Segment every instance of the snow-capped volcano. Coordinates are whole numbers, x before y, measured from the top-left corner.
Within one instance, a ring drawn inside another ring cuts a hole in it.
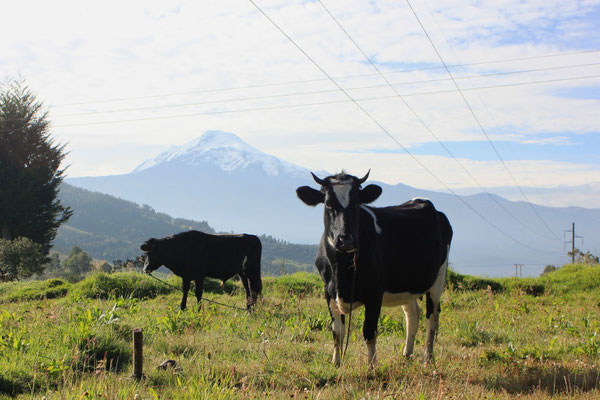
[[[208,131],[198,138],[182,146],[174,147],[143,163],[132,173],[112,176],[71,178],[66,182],[83,188],[108,194],[150,206],[156,210],[174,216],[206,221],[218,231],[227,232],[266,234],[295,243],[317,243],[323,231],[323,207],[307,207],[296,197],[296,189],[300,186],[318,187],[307,169],[292,164],[265,153],[251,146],[234,134],[218,131]],[[414,197],[430,198],[439,210],[443,211],[451,221],[455,234],[452,245],[451,260],[456,265],[482,265],[478,273],[492,272],[484,266],[491,263],[511,266],[515,263],[540,264],[540,272],[545,264],[557,264],[567,260],[561,246],[539,236],[533,236],[505,214],[487,195],[477,194],[460,198],[451,194],[426,191],[402,185],[389,185],[378,183],[383,189],[383,193],[373,206],[400,204]],[[571,226],[572,221],[577,221],[578,232],[586,238],[589,248],[598,247],[594,234],[600,222],[600,210],[588,210],[574,207],[558,208],[535,206],[539,213],[554,229]],[[509,201],[498,197],[511,214],[528,225],[538,227],[540,222],[527,203]],[[504,232],[511,232],[511,236],[507,237],[466,208],[464,202],[481,211]],[[327,176],[327,172],[315,171],[318,176]]]
[[[242,170],[252,166],[257,166],[270,176],[279,176],[283,175],[294,176],[307,176],[309,170],[284,161],[263,152],[248,144],[233,133],[212,130],[206,132],[201,136],[181,146],[169,149],[155,157],[140,164],[133,172],[139,172],[162,164],[175,163],[192,167],[196,167],[207,163],[218,167],[224,171],[233,171]]]

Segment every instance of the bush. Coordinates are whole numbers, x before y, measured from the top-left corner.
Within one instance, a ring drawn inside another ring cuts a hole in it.
[[[45,262],[48,261],[42,252],[42,246],[34,242],[27,238],[22,237],[11,241],[0,239],[0,281],[6,281],[17,280],[27,278],[34,274],[43,272]]]
[[[69,291],[71,287],[71,284],[62,279],[51,279],[49,280],[41,281],[19,282],[5,284],[0,287],[0,303],[15,302],[33,300],[38,300],[56,298],[65,296]]]
[[[600,265],[568,264],[557,270],[549,273],[540,278],[552,291],[559,293],[591,291],[596,291],[600,285]]]
[[[494,293],[505,291],[503,285],[499,282],[495,280],[467,275],[463,275],[452,270],[453,269],[448,269],[446,283],[450,287],[455,290],[473,291],[482,290],[487,290],[489,286]]]
[[[284,293],[299,294],[301,293],[314,295],[322,293],[324,284],[323,283],[320,276],[317,274],[305,272],[298,272],[293,274],[277,277],[267,277],[263,279],[265,289]]]
[[[5,394],[9,396],[15,397],[20,394],[28,390],[33,379],[33,377],[27,372],[19,370],[17,371],[12,370],[6,371],[0,376],[0,394]]]
[[[95,298],[106,299],[112,297],[139,298],[153,298],[159,295],[174,292],[174,288],[157,281],[146,275],[124,272],[111,274],[101,273],[97,273],[90,276],[73,286],[72,294],[86,298]]]
[[[525,294],[534,296],[538,296],[544,294],[546,290],[546,286],[543,281],[540,280],[540,278],[503,278],[502,283],[506,290],[510,292],[517,292]]]

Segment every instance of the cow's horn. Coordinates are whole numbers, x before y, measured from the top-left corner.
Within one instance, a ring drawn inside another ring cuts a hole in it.
[[[318,178],[315,174],[311,172],[311,174],[316,183],[317,183],[322,186],[326,186],[327,184],[327,182],[325,180]]]
[[[367,180],[370,173],[370,169],[369,169],[365,176],[358,181],[359,185],[361,185]]]

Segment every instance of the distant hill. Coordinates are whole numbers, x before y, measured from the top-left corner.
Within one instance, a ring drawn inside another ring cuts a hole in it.
[[[53,249],[62,253],[68,253],[73,246],[77,245],[95,258],[111,261],[133,258],[141,254],[139,247],[149,237],[162,237],[191,229],[211,233],[216,231],[206,222],[172,217],[164,213],[156,212],[151,206],[138,204],[112,196],[83,189],[63,183],[59,196],[62,203],[73,208],[75,212],[69,221],[59,229]],[[317,246],[311,245],[293,244],[264,235],[260,237],[263,244],[263,274],[277,275],[283,272],[290,273],[302,270],[311,271]]]
[[[268,235],[296,243],[317,244],[323,229],[322,207],[307,207],[296,198],[295,189],[303,185],[317,186],[308,169],[288,163],[251,146],[232,133],[209,131],[190,143],[167,151],[143,163],[131,173],[112,176],[67,178],[68,183],[91,190],[107,193],[142,204],[146,203],[155,209],[173,216],[208,221],[218,231],[243,231]],[[448,216],[455,233],[449,259],[456,270],[469,274],[499,276],[514,274],[514,264],[525,264],[524,275],[538,275],[546,264],[561,265],[569,261],[562,234],[575,222],[577,233],[585,238],[583,249],[600,254],[600,209],[589,209],[578,207],[549,207],[508,200],[496,195],[476,194],[462,196],[420,189],[401,184],[391,185],[369,180],[383,187],[383,195],[372,205],[379,206],[399,204],[416,197],[430,198],[436,207]],[[371,178],[377,178],[377,171],[371,171]],[[326,176],[327,172],[317,172],[321,177]]]

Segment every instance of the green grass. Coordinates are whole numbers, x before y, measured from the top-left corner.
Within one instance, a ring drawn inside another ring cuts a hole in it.
[[[425,339],[423,314],[413,356],[407,360],[401,356],[404,343],[404,318],[401,308],[384,308],[379,327],[378,364],[373,370],[366,367],[366,351],[359,329],[365,314],[360,308],[354,318],[348,354],[339,370],[331,364],[332,343],[329,315],[322,294],[320,277],[309,274],[264,279],[264,296],[252,314],[205,303],[199,311],[193,306],[183,313],[177,309],[181,293],[175,289],[163,292],[140,274],[94,275],[71,287],[64,297],[23,297],[18,301],[4,301],[0,307],[0,398],[93,399],[252,399],[256,398],[359,399],[408,399],[487,398],[491,399],[600,398],[600,291],[590,288],[600,280],[600,267],[570,266],[540,278],[528,280],[453,277],[464,286],[450,284],[443,297],[440,331],[435,345],[436,363],[425,365],[421,362]],[[139,382],[128,378],[132,371],[131,343],[133,328],[144,329],[144,378]],[[225,291],[217,287],[205,296],[230,305],[244,305],[243,291],[237,282]],[[0,299],[29,290],[35,282],[39,288],[52,284],[48,281],[0,284]],[[177,361],[180,370],[159,370],[155,367],[168,358]],[[543,291],[526,289],[539,284]],[[168,282],[179,285],[174,277]]]

